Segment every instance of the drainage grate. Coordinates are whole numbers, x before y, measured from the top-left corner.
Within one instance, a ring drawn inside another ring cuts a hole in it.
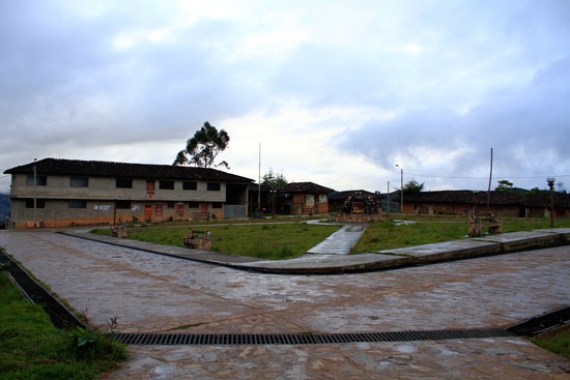
[[[325,334],[191,334],[163,334],[145,333],[139,334],[119,333],[115,335],[115,339],[122,343],[130,345],[302,345],[325,344],[335,344],[365,342],[387,342],[420,341],[487,338],[502,337],[511,337],[515,334],[503,329],[488,328],[490,329],[469,329],[414,331],[353,333]]]
[[[509,328],[507,330],[515,334],[525,336],[532,336],[563,326],[570,324],[570,307],[568,307],[537,317],[533,318]]]

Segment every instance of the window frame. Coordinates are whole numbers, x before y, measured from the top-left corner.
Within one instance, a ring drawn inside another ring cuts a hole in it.
[[[89,177],[79,176],[71,176],[70,179],[70,187],[77,188],[85,188],[89,187]]]
[[[44,199],[42,199],[36,198],[36,209],[45,209],[46,200]],[[26,198],[25,201],[25,208],[28,209],[34,209],[34,199],[32,198]]]
[[[196,181],[183,181],[183,190],[188,191],[196,191],[198,187],[198,182]]]
[[[115,188],[132,189],[133,187],[133,179],[131,178],[116,178],[116,183]]]
[[[86,209],[87,207],[87,202],[86,200],[74,199],[70,199],[68,202],[68,208],[71,209]]]
[[[221,191],[221,182],[207,182],[207,191]]]
[[[175,181],[173,180],[159,180],[159,189],[162,190],[174,190],[175,188]]]
[[[37,175],[36,173],[35,178],[35,186],[47,186],[47,175]],[[34,175],[32,174],[28,174],[27,177],[26,182],[27,186],[34,186]]]

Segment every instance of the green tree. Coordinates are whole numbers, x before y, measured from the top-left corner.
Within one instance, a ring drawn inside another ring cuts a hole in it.
[[[411,180],[404,185],[403,190],[404,194],[409,194],[418,193],[422,191],[424,186],[424,183],[419,183],[414,179]]]
[[[274,190],[282,189],[289,183],[283,173],[277,174],[273,172],[272,168],[270,168],[268,173],[263,175],[263,180],[261,184],[263,187],[268,188]]]
[[[222,129],[218,132],[217,128],[211,125],[206,121],[203,127],[195,133],[193,137],[187,140],[187,144],[185,149],[180,151],[177,155],[173,165],[179,165],[192,164],[198,167],[207,168],[213,166],[225,166],[229,170],[229,166],[226,161],[222,161],[216,165],[213,164],[219,153],[226,149],[229,144],[230,138],[226,131]]]
[[[534,187],[528,191],[527,196],[533,196],[541,194],[543,192],[545,192],[537,187]]]
[[[502,192],[511,192],[513,189],[513,183],[507,180],[502,180],[498,181],[499,185],[495,188],[495,191]]]

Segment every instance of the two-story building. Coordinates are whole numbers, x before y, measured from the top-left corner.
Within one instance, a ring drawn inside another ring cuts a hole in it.
[[[247,217],[248,185],[254,180],[209,168],[96,161],[87,161],[47,158],[4,171],[11,176],[11,208],[10,223],[13,228],[32,227],[56,227],[85,224],[99,224],[126,221],[157,221],[182,219]]]

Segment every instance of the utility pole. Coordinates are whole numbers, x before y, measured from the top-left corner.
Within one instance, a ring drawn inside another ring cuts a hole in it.
[[[553,190],[555,179],[556,178],[550,177],[546,179],[550,189],[550,225],[552,229],[554,226],[554,205],[553,194]]]
[[[33,218],[34,228],[36,228],[36,223],[37,217],[36,219],[37,213],[37,196],[36,192],[37,180],[37,169],[36,164],[37,158],[34,158],[33,171],[33,179],[34,183],[33,194]]]
[[[258,201],[257,216],[261,216],[261,200],[260,202],[261,196],[261,178],[260,174],[261,168],[260,170],[261,164],[261,143],[259,143],[259,149],[258,168]]]
[[[400,213],[403,213],[404,202],[403,183],[403,168],[401,168],[397,163],[396,166],[397,167],[400,169],[400,180],[401,184],[400,191],[401,195],[400,204]]]
[[[493,149],[491,146],[490,155],[490,171],[488,188],[487,195],[487,211],[489,214],[490,210],[490,192],[492,179],[493,159]]]

